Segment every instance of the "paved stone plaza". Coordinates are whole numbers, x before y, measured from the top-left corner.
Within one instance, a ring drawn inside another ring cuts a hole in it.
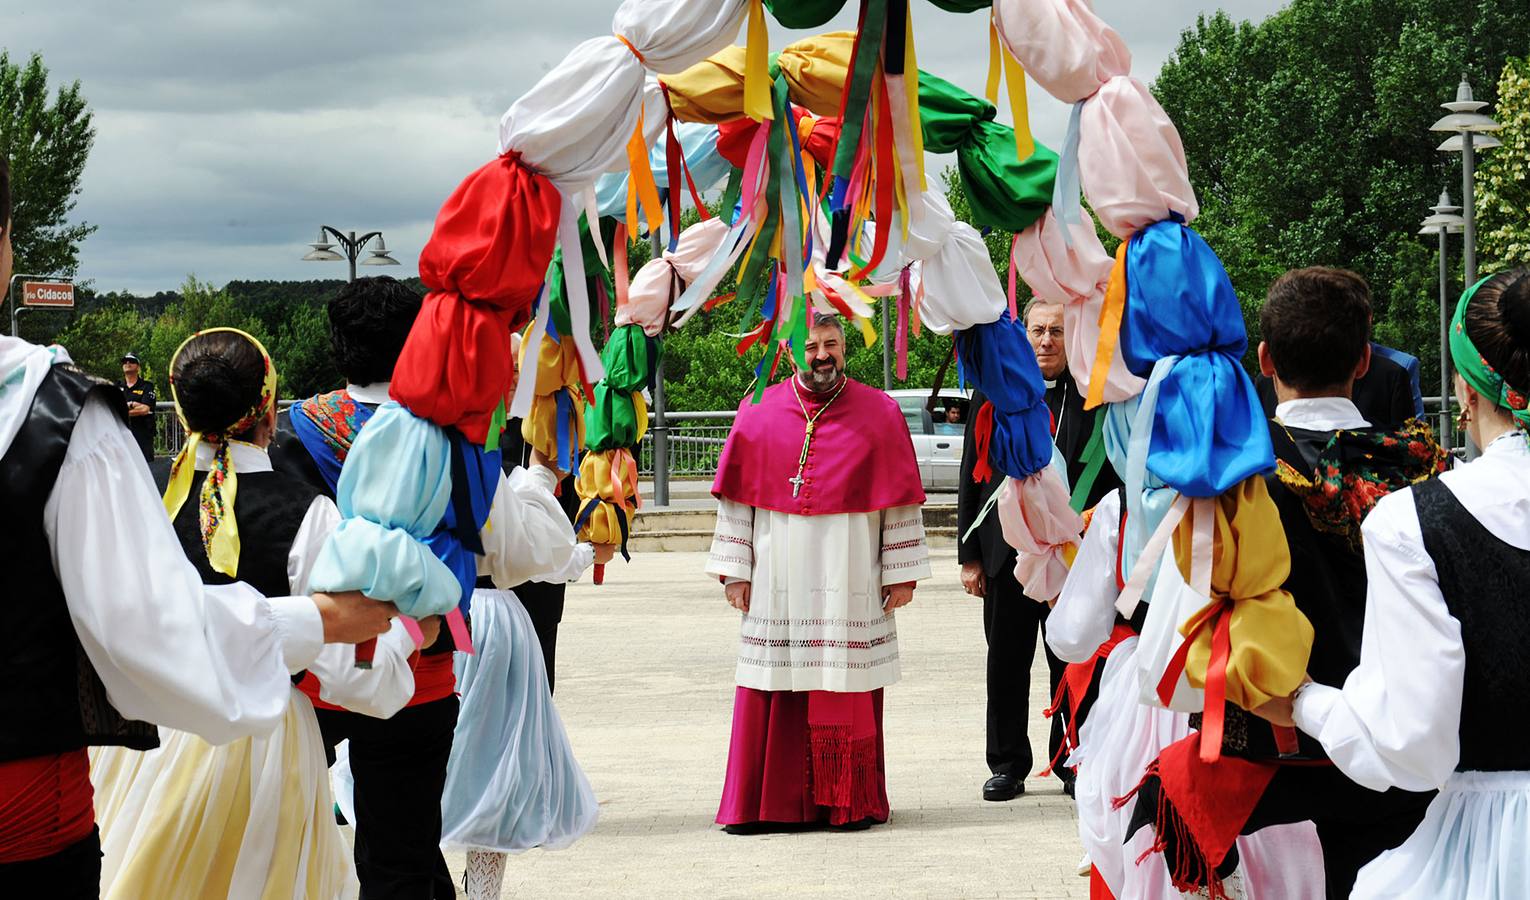
[[[1075,874],[1079,848],[1072,805],[1055,779],[1029,779],[1027,795],[1006,804],[982,802],[979,789],[987,774],[983,753],[984,661],[981,602],[961,592],[954,549],[936,550],[935,579],[921,587],[913,605],[898,614],[904,680],[886,693],[888,788],[894,813],[890,824],[867,831],[741,837],[724,834],[713,822],[724,772],[731,713],[737,613],[727,607],[717,584],[702,575],[705,553],[647,553],[609,566],[605,586],[573,585],[560,635],[557,701],[577,752],[600,801],[601,819],[596,831],[567,851],[529,853],[509,859],[504,896],[525,898],[843,896],[1060,898],[1087,897],[1087,880]],[[1045,665],[1038,650],[1032,694],[1033,713],[1045,708]],[[1038,760],[1044,760],[1046,730],[1039,717],[1032,733]],[[448,856],[460,883],[462,855]]]

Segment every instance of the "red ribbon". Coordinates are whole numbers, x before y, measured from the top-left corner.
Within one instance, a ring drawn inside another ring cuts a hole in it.
[[[992,479],[993,470],[989,461],[989,451],[994,425],[994,409],[991,401],[985,401],[980,408],[974,423],[975,459],[973,470],[974,483],[987,483]]]
[[[1230,658],[1230,635],[1231,603],[1224,600],[1222,609],[1214,614],[1212,646],[1205,679],[1203,718],[1201,732],[1200,759],[1209,765],[1220,759],[1224,729],[1227,669]],[[1166,707],[1170,705],[1177,684],[1187,665],[1188,654],[1200,627],[1187,636],[1169,663],[1158,685],[1157,692],[1160,700]]]

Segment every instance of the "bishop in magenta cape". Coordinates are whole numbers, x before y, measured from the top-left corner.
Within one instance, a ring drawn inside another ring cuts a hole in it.
[[[888,813],[882,743],[882,689],[900,678],[895,616],[882,609],[884,587],[909,584],[930,576],[921,509],[925,498],[907,425],[895,401],[880,390],[849,380],[840,394],[810,392],[795,376],[766,390],[759,405],[745,399],[722,454],[713,490],[720,504],[707,572],[725,582],[750,581],[752,603],[741,621],[734,724],[719,824],[828,822],[834,824],[886,821]],[[819,416],[794,496],[808,416]]]

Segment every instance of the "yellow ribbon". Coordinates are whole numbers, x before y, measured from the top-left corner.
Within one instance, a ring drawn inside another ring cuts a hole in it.
[[[233,513],[237,492],[237,474],[227,454],[230,433],[239,433],[252,426],[268,413],[276,399],[277,373],[267,350],[256,338],[239,329],[220,327],[198,331],[183,341],[172,356],[170,386],[178,418],[187,434],[186,442],[173,461],[170,476],[162,500],[167,513],[173,522],[189,495],[194,478],[196,451],[204,439],[204,433],[191,430],[187,424],[178,395],[174,373],[181,353],[195,339],[208,334],[222,332],[241,336],[259,351],[264,361],[265,371],[260,399],[254,407],[234,422],[227,433],[214,436],[219,444],[213,468],[204,480],[199,497],[199,523],[205,551],[213,569],[232,578],[237,577],[240,546],[237,521]]]
[[[1089,388],[1085,403],[1085,410],[1094,409],[1103,403],[1103,395],[1110,368],[1112,363],[1126,304],[1127,284],[1126,260],[1130,241],[1122,241],[1118,249],[1099,318],[1100,332],[1096,355],[1089,379]]]
[[[755,121],[763,121],[773,118],[768,67],[769,41],[761,0],[750,0],[748,20],[743,113]]]
[[[985,97],[991,104],[998,105],[1001,71],[1009,98],[1018,157],[1022,161],[1030,158],[1035,152],[1035,143],[1029,123],[1028,102],[1024,69],[1009,51],[1001,45],[996,22],[990,17],[990,55]]]

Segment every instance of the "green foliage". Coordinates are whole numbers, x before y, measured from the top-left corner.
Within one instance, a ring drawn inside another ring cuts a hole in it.
[[[153,323],[131,304],[115,300],[110,304],[78,317],[57,336],[56,342],[68,348],[76,365],[93,375],[115,381],[121,378],[120,357],[127,352],[139,352],[146,346]]]
[[[0,155],[10,160],[13,197],[13,239],[16,272],[71,277],[77,272],[79,243],[96,229],[94,225],[67,222],[80,190],[79,183],[95,135],[91,113],[76,81],[60,88],[49,103],[48,72],[39,55],[33,54],[25,65],[12,62],[7,52],[0,50]]]
[[[1497,135],[1503,147],[1485,152],[1478,172],[1479,188],[1478,200],[1480,247],[1486,270],[1530,264],[1530,56],[1511,60],[1505,65],[1498,84],[1498,104],[1491,114],[1504,127]]]
[[[1426,361],[1437,354],[1435,256],[1415,232],[1443,185],[1459,185],[1458,157],[1436,151],[1441,136],[1428,130],[1465,71],[1483,100],[1494,101],[1498,74],[1508,56],[1530,46],[1530,21],[1520,0],[1297,0],[1260,24],[1235,23],[1224,13],[1199,17],[1161,71],[1153,90],[1180,130],[1203,212],[1195,225],[1221,257],[1245,308],[1252,349],[1257,343],[1257,311],[1270,284],[1282,271],[1308,265],[1338,265],[1360,272],[1372,285],[1378,336]]]

